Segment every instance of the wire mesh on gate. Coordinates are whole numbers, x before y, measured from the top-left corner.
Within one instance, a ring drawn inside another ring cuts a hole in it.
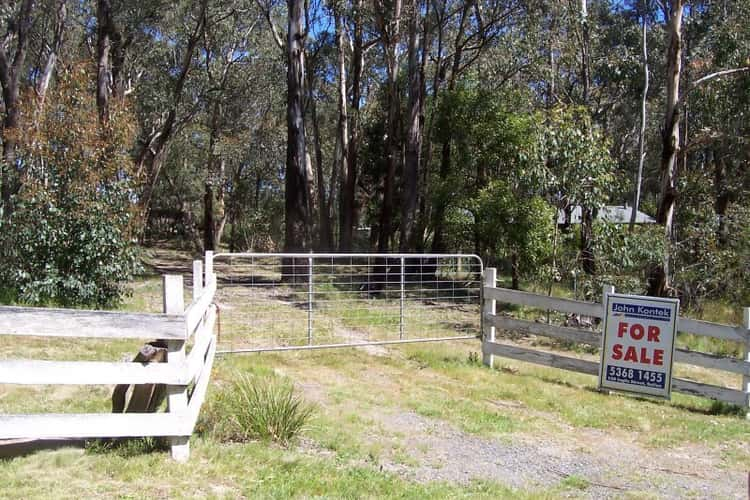
[[[222,332],[220,350],[234,352],[312,348],[379,343],[413,342],[476,337],[480,334],[482,261],[475,255],[353,254],[249,254],[215,254],[213,267],[218,279],[218,288],[215,299],[221,310]]]

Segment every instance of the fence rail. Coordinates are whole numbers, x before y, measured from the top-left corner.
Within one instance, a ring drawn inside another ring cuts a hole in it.
[[[592,375],[599,375],[599,362],[592,361],[496,342],[496,329],[533,334],[558,340],[597,347],[601,346],[601,335],[593,331],[508,317],[496,314],[496,302],[550,310],[602,319],[605,314],[603,303],[593,303],[552,297],[496,287],[496,270],[488,267],[485,271],[485,279],[483,291],[483,336],[482,345],[484,364],[493,366],[493,356],[500,356],[531,363]],[[675,362],[743,375],[742,387],[738,389],[713,385],[685,379],[673,378],[672,389],[677,392],[709,398],[744,407],[750,407],[750,325],[750,308],[745,308],[744,313],[745,320],[743,326],[724,325],[682,317],[678,318],[677,327],[678,331],[743,343],[745,347],[743,359],[728,357],[680,348],[675,349]]]
[[[173,459],[183,461],[189,458],[189,440],[206,394],[215,355],[217,339],[213,332],[218,317],[213,301],[216,290],[216,278],[210,265],[206,266],[205,280],[201,261],[195,261],[193,267],[193,301],[184,308],[182,276],[164,276],[164,314],[144,314],[17,307],[0,307],[0,335],[121,339],[150,339],[167,343],[167,363],[26,360],[22,359],[0,360],[0,384],[35,385],[109,385],[166,384],[168,413],[149,413],[0,415],[0,439],[101,438],[158,436],[170,438]],[[188,353],[187,346],[192,339],[192,346]],[[190,395],[187,387],[194,384]]]

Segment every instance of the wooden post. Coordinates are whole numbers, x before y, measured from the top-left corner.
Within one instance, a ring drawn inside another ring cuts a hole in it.
[[[206,251],[205,256],[205,283],[207,287],[211,282],[214,277],[213,263],[214,257],[214,251]]]
[[[744,359],[747,363],[750,363],[750,307],[745,307],[743,311],[743,325],[747,336],[745,340]],[[745,393],[746,418],[750,419],[750,376],[746,374],[743,377],[743,381],[742,388]],[[749,483],[749,489],[750,487],[750,481]]]
[[[483,336],[482,340],[483,350],[483,364],[490,368],[494,368],[494,356],[488,353],[484,348],[485,343],[494,342],[496,331],[495,327],[489,325],[484,319],[484,315],[489,314],[494,315],[496,311],[496,301],[485,298],[483,292],[482,311],[482,329]],[[484,287],[496,288],[496,268],[485,268]]]
[[[611,285],[604,285],[602,292],[602,316],[601,314],[602,322],[601,342],[600,349],[600,357],[604,351],[604,325],[605,319],[607,315],[607,295],[615,293],[615,287]],[[599,365],[598,370],[599,380],[602,380],[602,374],[603,364],[600,358]],[[599,388],[599,392],[603,394],[611,394],[611,391],[605,389]]]
[[[201,296],[203,289],[203,263],[199,260],[194,260],[193,263],[193,280],[192,297],[194,301]]]
[[[164,303],[163,312],[167,314],[184,314],[183,280],[181,275],[163,275],[163,293]],[[167,386],[168,412],[174,415],[183,414],[187,412],[188,401],[187,396],[187,386],[171,386]],[[189,457],[189,436],[170,437],[171,453],[172,458],[180,462],[186,462]],[[168,354],[167,360],[169,364],[184,364],[186,360],[185,340],[167,340]]]

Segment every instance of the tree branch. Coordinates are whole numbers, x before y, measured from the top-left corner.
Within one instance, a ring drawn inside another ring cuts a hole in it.
[[[256,0],[256,3],[263,13],[270,27],[274,40],[276,44],[280,50],[284,51],[284,44],[279,34],[279,32],[275,24],[271,18],[271,11],[270,6],[264,6],[260,0]]]
[[[704,76],[695,81],[691,85],[691,90],[704,83],[714,79],[733,74],[743,72],[750,71],[750,66],[743,67],[737,68],[718,71]]]

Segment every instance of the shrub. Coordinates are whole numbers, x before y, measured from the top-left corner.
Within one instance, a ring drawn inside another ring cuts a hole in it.
[[[95,79],[88,64],[60,68],[57,84],[48,95],[42,109],[31,94],[22,101],[20,127],[5,133],[15,134],[17,143],[18,191],[13,197],[12,209],[2,215],[0,225],[0,282],[5,289],[0,292],[2,299],[37,304],[54,303],[64,305],[110,306],[117,302],[125,291],[123,284],[138,270],[134,237],[137,232],[134,202],[138,181],[130,154],[134,117],[124,104],[113,103],[110,120],[105,127],[99,124],[93,83]]]
[[[198,425],[199,432],[208,432],[218,439],[224,441],[244,442],[252,439],[270,440],[286,445],[298,434],[312,415],[314,409],[297,394],[290,382],[272,376],[260,377],[240,374],[233,383],[219,391],[218,395],[209,402]]]

